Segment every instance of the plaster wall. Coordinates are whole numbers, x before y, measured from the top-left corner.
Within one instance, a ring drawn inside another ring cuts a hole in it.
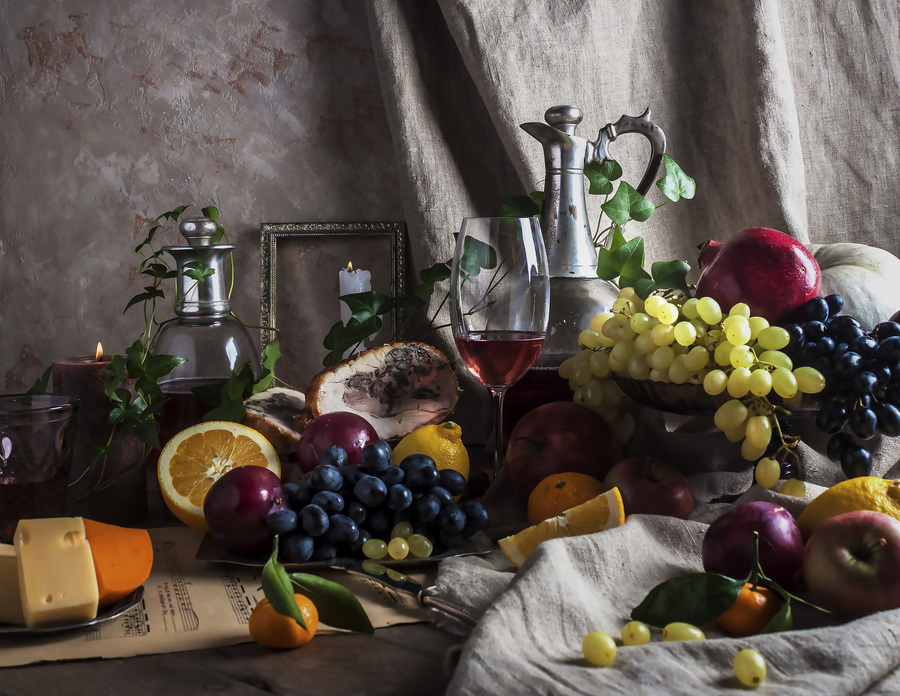
[[[0,1],[0,390],[9,393],[26,390],[55,358],[92,353],[101,340],[107,353],[120,352],[138,336],[143,320],[136,308],[122,314],[127,301],[144,286],[134,248],[145,238],[154,217],[177,206],[190,203],[196,215],[204,205],[216,205],[231,242],[237,245],[233,310],[249,324],[259,323],[259,229],[261,222],[379,221],[403,219],[391,141],[379,89],[363,3],[352,0],[125,0]],[[162,230],[157,245],[182,243],[176,228]]]

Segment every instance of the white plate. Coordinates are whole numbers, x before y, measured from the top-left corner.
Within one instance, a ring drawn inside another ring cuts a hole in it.
[[[64,624],[33,628],[21,625],[0,623],[0,637],[15,636],[39,636],[86,628],[120,617],[136,606],[142,601],[144,594],[144,589],[142,585],[135,591],[118,601],[101,609],[95,618],[88,621],[69,624]]]

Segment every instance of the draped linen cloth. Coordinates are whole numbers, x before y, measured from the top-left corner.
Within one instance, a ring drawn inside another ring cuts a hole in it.
[[[697,246],[706,239],[725,240],[749,226],[774,227],[805,243],[858,242],[900,253],[895,221],[900,213],[900,5],[894,0],[859,0],[841,3],[765,0],[546,0],[374,0],[367,5],[377,67],[396,151],[415,272],[452,257],[454,234],[465,216],[498,214],[501,198],[544,188],[542,147],[518,127],[556,105],[573,104],[585,112],[576,134],[594,140],[603,124],[652,108],[652,119],[666,131],[669,153],[697,183],[696,198],[660,208],[647,222],[626,226],[626,238],[639,235],[645,238],[647,262],[680,258],[696,267]],[[691,522],[637,515],[618,530],[546,543],[515,575],[502,554],[443,562],[438,580],[440,590],[484,616],[463,649],[449,693],[720,693],[743,690],[731,673],[731,660],[739,648],[753,645],[767,657],[771,693],[900,693],[900,612],[886,612],[850,623],[741,640],[719,637],[705,642],[622,648],[613,668],[590,669],[580,656],[580,639],[591,629],[617,636],[631,609],[653,585],[678,573],[700,570],[699,544],[706,526],[738,495],[766,497],[798,511],[817,492],[843,478],[839,468],[822,455],[824,440],[806,422],[800,452],[810,493],[800,500],[752,489],[752,471],[707,419],[679,419],[640,408],[631,453],[665,454],[688,474],[698,502]],[[470,442],[485,441],[490,431],[489,403],[484,389],[459,364],[464,393],[454,415]],[[611,147],[629,182],[636,183],[643,173],[646,143],[624,136]],[[877,475],[897,476],[900,448],[889,439],[873,442]],[[509,501],[500,478],[488,495],[498,518],[513,524],[522,512]],[[457,360],[448,328],[426,338]],[[588,217],[597,222],[601,200],[588,195]],[[430,311],[438,310],[442,293],[436,291]],[[651,188],[650,200],[658,205],[664,199]],[[449,321],[445,306],[436,323]]]

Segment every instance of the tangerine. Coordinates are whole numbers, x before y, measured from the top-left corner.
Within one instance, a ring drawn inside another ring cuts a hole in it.
[[[557,517],[567,510],[588,501],[605,492],[607,488],[600,480],[587,474],[571,472],[552,474],[541,481],[531,493],[528,500],[528,517],[530,524],[535,525],[547,519]]]
[[[732,636],[744,637],[761,633],[770,620],[777,614],[781,607],[782,601],[779,595],[765,587],[748,582],[743,585],[737,598],[732,606],[716,619],[716,624]]]
[[[318,613],[314,603],[304,595],[295,593],[294,598],[306,625],[305,628],[292,618],[277,612],[268,599],[262,599],[256,606],[251,613],[248,624],[250,635],[258,643],[266,647],[278,649],[296,648],[309,642],[314,636],[318,626]]]

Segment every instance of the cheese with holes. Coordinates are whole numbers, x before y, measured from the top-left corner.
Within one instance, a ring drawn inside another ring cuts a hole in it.
[[[96,617],[99,597],[98,588],[90,546],[87,540],[83,520],[79,518],[49,518],[20,520],[14,536],[15,549],[18,557],[19,585],[25,624],[31,628],[54,624],[87,621]]]
[[[24,624],[19,588],[17,555],[13,546],[8,544],[0,544],[0,623],[19,624]]]

